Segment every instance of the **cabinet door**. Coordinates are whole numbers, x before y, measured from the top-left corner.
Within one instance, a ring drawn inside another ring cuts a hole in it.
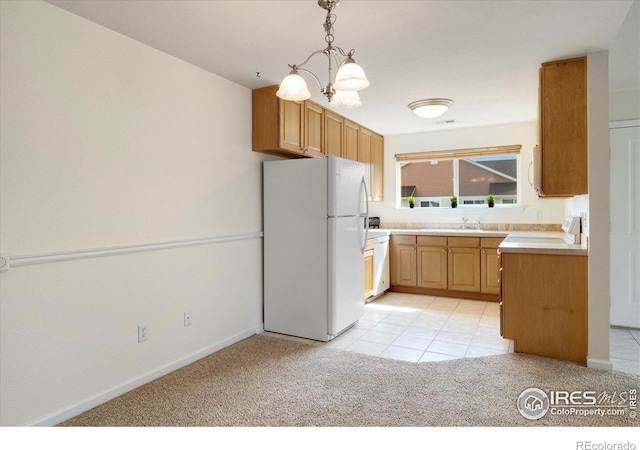
[[[373,133],[371,138],[370,159],[370,180],[371,190],[370,195],[372,201],[384,201],[384,185],[383,181],[384,175],[384,140],[383,136]]]
[[[481,292],[485,293],[498,294],[500,293],[500,257],[496,248],[483,248],[481,256]]]
[[[302,104],[300,103],[279,99],[279,148],[294,152],[301,152],[303,145],[303,117],[304,113]]]
[[[510,253],[502,253],[503,312],[503,337],[514,340],[515,352],[528,353],[563,360],[575,361],[585,364],[587,356],[587,325],[588,257],[575,255],[553,255]]]
[[[398,244],[400,245],[395,246],[394,253],[394,257],[396,273],[396,284],[402,286],[416,286],[416,246],[414,245]]]
[[[343,133],[344,137],[343,150],[343,157],[354,161],[358,161],[359,136],[360,130],[359,125],[355,123],[345,119],[343,125]]]
[[[441,289],[447,289],[447,251],[446,247],[417,246],[417,285],[421,287]]]
[[[455,247],[449,248],[448,257],[448,289],[452,290],[476,292],[480,291],[480,248],[461,248]]]
[[[343,118],[329,111],[324,111],[324,129],[325,133],[324,140],[324,155],[331,155],[339,157],[343,157],[343,146],[344,142],[343,131]]]
[[[372,200],[371,184],[370,182],[371,172],[370,168],[371,162],[371,147],[372,133],[370,130],[360,127],[359,136],[358,161],[362,162],[365,166],[365,180],[367,188],[369,195],[369,200]]]
[[[324,109],[312,102],[304,101],[304,141],[303,152],[309,156],[323,156],[323,117]]]
[[[570,196],[588,193],[587,178],[587,80],[586,57],[545,63],[541,66],[540,82],[540,120],[542,179],[540,195],[547,196]]]
[[[373,295],[374,291],[374,250],[370,249],[365,251],[364,258],[364,298],[365,300]]]

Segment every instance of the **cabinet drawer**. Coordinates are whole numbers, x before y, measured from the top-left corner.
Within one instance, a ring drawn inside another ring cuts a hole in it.
[[[480,238],[476,237],[448,237],[448,247],[467,247],[474,248],[480,246]]]
[[[395,244],[406,245],[415,245],[416,243],[416,236],[414,235],[394,235],[393,238]]]
[[[417,244],[424,246],[447,246],[447,236],[417,236]]]
[[[502,242],[504,238],[498,237],[488,237],[486,238],[481,238],[481,247],[484,248],[498,248],[499,246]]]

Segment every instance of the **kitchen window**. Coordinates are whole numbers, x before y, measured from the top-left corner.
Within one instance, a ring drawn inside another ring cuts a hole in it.
[[[508,146],[399,154],[395,155],[398,169],[399,195],[397,204],[401,207],[409,207],[408,198],[413,196],[416,208],[450,208],[452,196],[458,197],[458,207],[486,206],[488,194],[494,195],[496,205],[512,205],[517,203],[518,181],[519,183],[518,163],[521,145]]]

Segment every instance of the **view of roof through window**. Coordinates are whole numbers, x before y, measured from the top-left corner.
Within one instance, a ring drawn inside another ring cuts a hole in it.
[[[517,155],[502,155],[498,156],[459,159],[407,162],[402,163],[400,168],[401,206],[408,206],[408,197],[414,197],[417,207],[451,207],[451,197],[456,196],[460,205],[486,204],[488,194],[494,195],[496,204],[515,204],[517,200]]]

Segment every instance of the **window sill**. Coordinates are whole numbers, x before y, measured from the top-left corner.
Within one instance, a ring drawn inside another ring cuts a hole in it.
[[[396,210],[401,211],[434,212],[455,212],[460,210],[473,212],[496,211],[511,211],[511,212],[519,210],[524,211],[524,206],[517,204],[510,204],[508,205],[496,205],[493,207],[489,207],[486,205],[459,205],[455,208],[447,207],[417,207],[413,208],[397,206],[395,208]]]

